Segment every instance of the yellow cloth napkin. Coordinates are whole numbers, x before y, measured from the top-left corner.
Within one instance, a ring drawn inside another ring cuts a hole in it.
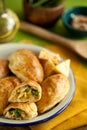
[[[61,113],[57,116],[52,119],[50,119],[50,120],[40,124],[30,126],[31,129],[34,130],[69,130],[73,128],[79,127],[85,125],[87,125],[87,68],[85,68],[81,63],[79,59],[78,61],[78,57],[75,54],[68,50],[60,46],[52,45],[53,44],[48,45],[48,44],[44,46],[44,47],[49,49],[55,52],[60,54],[64,59],[70,58],[71,60],[71,67],[74,73],[76,80],[76,90],[73,98],[71,102],[67,108]],[[29,43],[28,41],[24,41],[22,42]]]

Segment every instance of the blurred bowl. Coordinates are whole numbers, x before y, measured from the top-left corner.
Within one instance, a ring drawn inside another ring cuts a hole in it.
[[[25,17],[27,21],[31,22],[31,23],[43,26],[49,26],[56,22],[58,20],[62,14],[64,10],[65,4],[63,3],[57,6],[53,7],[45,7],[47,8],[43,7],[33,7],[30,3],[29,5],[29,0],[25,0],[23,1],[24,13]]]
[[[84,21],[82,20],[85,19],[81,17],[85,17],[86,19],[85,23],[86,27],[86,29],[87,29],[87,7],[83,6],[79,6],[81,7],[74,7],[67,10],[62,14],[62,19],[63,23],[68,31],[72,34],[76,36],[87,36],[87,30],[83,29],[80,28],[82,25],[82,28],[83,28],[84,24],[83,26]],[[79,21],[75,21],[79,23],[75,23],[78,24],[76,25],[80,27],[79,28],[79,29],[72,25],[72,22],[77,16],[81,16],[80,17]],[[80,26],[78,25],[80,24]]]

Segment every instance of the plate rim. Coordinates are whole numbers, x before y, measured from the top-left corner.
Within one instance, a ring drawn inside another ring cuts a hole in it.
[[[76,80],[73,72],[70,66],[70,73],[72,77],[73,82],[74,80],[73,85],[73,90],[68,100],[65,105],[64,105],[57,111],[53,114],[43,119],[40,119],[36,121],[30,121],[32,122],[28,121],[31,119],[27,120],[22,120],[22,122],[20,123],[13,123],[16,121],[18,120],[16,120],[4,119],[4,117],[2,122],[1,119],[3,118],[0,118],[0,125],[15,126],[24,126],[33,125],[45,122],[53,118],[58,115],[67,108],[70,103],[72,100],[75,92],[76,86]],[[6,47],[7,44],[7,49],[11,49],[9,48],[12,47],[14,48],[14,45],[17,50],[17,47],[23,48],[24,47],[28,47],[29,50],[31,48],[35,50],[34,48],[37,48],[37,51],[43,48],[45,48],[45,47],[37,45],[30,44],[20,43],[18,44],[14,42],[10,43],[6,43],[5,45],[5,43],[0,45],[1,46],[2,46],[2,48]],[[4,120],[8,120],[10,122],[5,122]],[[56,52],[51,51],[54,53]],[[1,51],[1,47],[0,48]],[[48,50],[50,50],[49,48]],[[24,121],[26,122],[23,122]]]

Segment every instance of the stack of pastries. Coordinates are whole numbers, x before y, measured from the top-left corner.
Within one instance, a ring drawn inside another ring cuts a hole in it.
[[[49,110],[55,106],[57,104],[65,97],[68,92],[70,87],[69,80],[70,59],[69,59],[62,61],[59,55],[49,51],[50,50],[44,49],[44,48],[40,51],[38,56],[32,51],[28,49],[19,49],[8,56],[6,60],[4,59],[0,59],[0,115],[5,117],[6,118],[12,119],[16,120],[29,119],[33,118]]]

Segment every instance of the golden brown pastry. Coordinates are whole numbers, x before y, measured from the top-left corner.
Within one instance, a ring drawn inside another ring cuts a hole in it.
[[[43,67],[44,71],[44,77],[46,78],[51,75],[56,73],[56,65],[58,65],[60,61],[60,57],[59,54],[54,53],[48,50],[43,48],[40,52],[39,56],[38,56]]]
[[[61,62],[57,65],[56,65],[55,69],[57,73],[61,73],[68,77],[69,77],[70,67],[70,59],[67,59]]]
[[[9,67],[12,72],[23,81],[31,79],[32,80],[36,81],[40,83],[43,81],[44,76],[43,69],[38,59],[35,54],[31,51],[27,49],[19,49],[19,50],[10,55],[8,59],[9,61]]]
[[[37,107],[35,103],[30,103],[26,102],[28,103],[12,103],[7,106],[7,109],[6,107],[3,113],[3,114],[6,118],[13,119],[17,120],[28,119],[35,117],[38,115],[37,111]]]
[[[45,61],[43,65],[44,73],[44,77],[46,78],[51,75],[58,73],[57,69],[56,71],[56,67],[55,64],[50,60],[46,60],[48,61]]]
[[[51,75],[61,73],[68,77],[69,76],[70,66],[70,59],[67,59],[63,61],[62,62],[59,55],[51,52],[45,49],[42,49],[39,55],[39,58],[42,64],[44,71],[44,77],[46,78]]]
[[[0,59],[0,78],[2,78],[8,75],[9,73],[8,61],[4,59]]]
[[[46,78],[51,75],[60,73],[65,75],[65,76],[69,77],[70,67],[70,59],[68,59],[60,62],[56,65],[54,65],[54,63],[50,60],[46,61],[44,64],[43,69],[44,67],[44,72],[45,78]]]
[[[8,103],[8,99],[10,94],[14,88],[14,87],[20,83],[19,79],[13,76],[8,76],[10,77],[7,77],[0,79],[0,115],[2,115],[4,109]]]
[[[56,64],[54,65],[58,64],[59,60],[60,62],[60,58],[59,54],[55,53],[52,52],[44,48],[40,51],[38,58],[39,57],[40,60],[42,60],[40,61],[44,63],[45,61],[49,60],[53,62],[53,64]]]
[[[67,77],[62,74],[57,74],[53,75],[44,80],[42,84],[42,96],[40,100],[36,103],[37,105],[37,106],[39,113],[42,113],[50,109],[62,100],[65,96],[69,90],[69,81]]]
[[[8,100],[10,102],[35,102],[39,100],[40,100],[42,94],[42,90],[41,87],[37,82],[29,80],[30,81],[26,81],[22,83],[15,87],[10,96]]]

